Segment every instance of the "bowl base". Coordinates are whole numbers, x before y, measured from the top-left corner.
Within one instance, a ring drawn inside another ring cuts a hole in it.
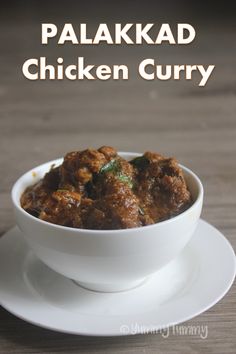
[[[107,284],[90,283],[77,281],[76,280],[72,280],[75,284],[88,290],[94,291],[97,292],[103,292],[107,293],[120,292],[131,290],[144,284],[151,277],[149,276],[136,281],[127,283]]]

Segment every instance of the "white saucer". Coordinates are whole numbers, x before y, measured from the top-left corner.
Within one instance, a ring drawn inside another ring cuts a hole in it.
[[[112,336],[156,331],[190,319],[208,309],[223,297],[232,285],[235,275],[235,254],[230,244],[220,232],[207,223],[201,220],[191,241],[177,259],[173,261],[154,275],[145,283],[139,287],[129,291],[117,293],[99,293],[87,290],[79,286],[72,281],[51,270],[35,257],[26,244],[19,229],[15,228],[6,233],[0,241],[0,302],[3,307],[20,318],[37,325],[62,332],[85,335]]]

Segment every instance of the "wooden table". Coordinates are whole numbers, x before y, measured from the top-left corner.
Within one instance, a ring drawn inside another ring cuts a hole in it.
[[[235,248],[236,246],[236,172],[235,161],[236,151],[235,82],[235,58],[236,54],[235,33],[229,23],[220,27],[212,23],[203,22],[198,28],[198,37],[192,45],[179,47],[167,46],[161,47],[131,46],[113,47],[109,46],[76,48],[70,45],[57,49],[54,43],[45,48],[39,45],[40,31],[40,21],[32,21],[27,14],[16,21],[9,18],[0,23],[0,41],[2,48],[0,63],[0,126],[1,142],[0,169],[1,175],[0,194],[1,198],[0,211],[1,220],[0,229],[1,235],[15,224],[12,212],[10,198],[10,190],[13,183],[23,172],[41,163],[63,155],[67,151],[84,148],[89,146],[112,145],[123,151],[143,151],[147,149],[178,157],[179,161],[193,169],[202,179],[205,189],[205,199],[203,213],[203,218],[221,230]],[[141,335],[118,338],[93,338],[61,334],[36,327],[13,316],[3,309],[0,310],[0,353],[67,353],[71,352],[90,353],[197,353],[201,352],[214,353],[235,353],[236,288],[235,284],[226,296],[215,307],[183,325],[208,325],[208,339],[203,339],[195,335],[183,336],[171,334],[167,340],[160,335]],[[126,63],[131,69],[132,74],[129,81],[85,82],[76,81],[50,82],[28,81],[21,75],[21,64],[28,58],[46,55],[52,60],[61,55],[69,62],[79,55],[85,56],[90,63]],[[163,63],[216,64],[215,72],[205,88],[197,87],[195,81],[163,82],[158,81],[148,82],[138,78],[136,71],[139,61],[148,57],[155,58]]]

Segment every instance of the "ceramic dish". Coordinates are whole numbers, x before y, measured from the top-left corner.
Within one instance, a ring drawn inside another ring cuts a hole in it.
[[[84,287],[98,291],[121,291],[136,287],[161,268],[176,257],[180,253],[190,240],[197,226],[203,204],[203,187],[198,177],[188,168],[181,166],[189,189],[194,200],[193,204],[187,210],[172,218],[152,225],[136,228],[117,230],[96,230],[76,229],[45,222],[27,213],[20,205],[20,197],[27,186],[31,185],[44,176],[49,170],[52,164],[59,165],[63,159],[58,159],[34,168],[18,179],[12,190],[12,198],[17,224],[21,230],[29,246],[41,261],[53,270],[68,278],[72,279]],[[140,155],[126,152],[119,154],[128,160]]]
[[[151,332],[156,333],[160,332],[167,335],[172,326],[190,319],[211,307],[224,296],[231,286],[235,276],[235,257],[233,249],[223,235],[213,227],[201,219],[193,236],[188,244],[176,258],[157,272],[143,285],[129,291],[113,293],[106,293],[90,291],[79,286],[69,279],[55,272],[42,263],[29,248],[22,234],[18,228],[14,228],[0,239],[0,304],[9,311],[19,317],[36,325],[62,332],[85,335],[110,336],[134,334]]]

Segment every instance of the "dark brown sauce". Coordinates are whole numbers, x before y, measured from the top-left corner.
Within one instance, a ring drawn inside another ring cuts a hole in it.
[[[147,152],[143,155],[130,161],[126,160],[119,156],[113,147],[103,146],[97,150],[90,149],[68,153],[60,166],[52,168],[40,181],[26,189],[21,197],[21,206],[30,214],[42,220],[56,224],[77,228],[104,230],[109,229],[122,229],[150,225],[177,215],[187,209],[192,203],[191,195],[187,187],[182,171],[175,158],[166,158],[157,153]]]

